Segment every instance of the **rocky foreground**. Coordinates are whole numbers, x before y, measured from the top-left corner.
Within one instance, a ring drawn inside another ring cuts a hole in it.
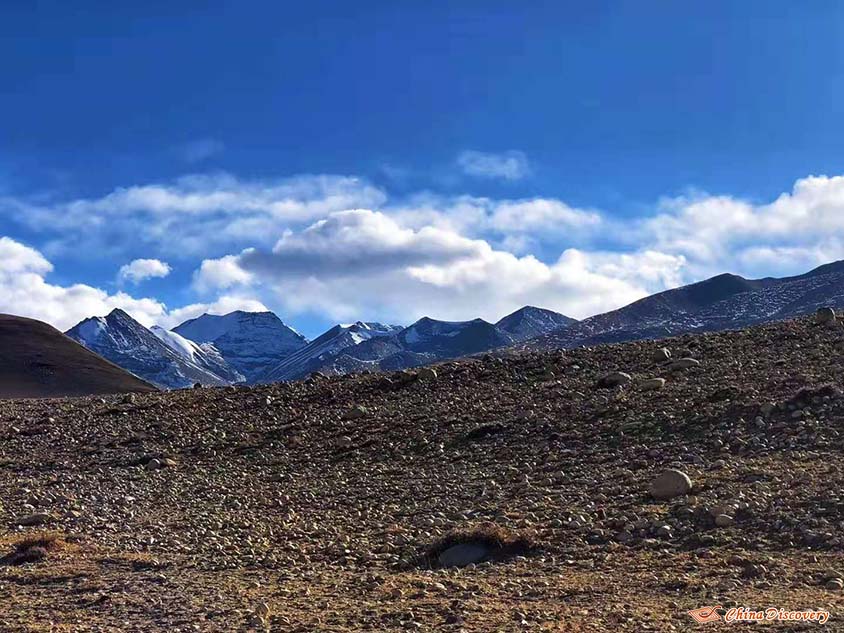
[[[844,627],[844,396],[844,325],[816,324],[814,318],[732,332],[568,351],[463,360],[413,372],[326,378],[255,388],[221,388],[76,399],[0,402],[0,631],[628,631],[715,630],[728,624],[696,625],[686,611],[706,606],[828,610],[830,631]],[[778,630],[801,630],[818,624],[789,623]]]

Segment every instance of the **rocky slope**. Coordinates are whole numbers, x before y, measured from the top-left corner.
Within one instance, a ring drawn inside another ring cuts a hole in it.
[[[620,309],[591,317],[530,341],[529,345],[536,348],[566,348],[612,342],[663,337],[688,332],[715,331],[740,328],[759,323],[774,321],[814,312],[818,307],[826,305],[844,308],[844,262],[835,262],[820,267],[803,275],[785,278],[768,278],[757,280],[748,280],[735,275],[725,274],[697,283],[649,296]]]
[[[95,354],[47,324],[32,319],[0,314],[0,398],[40,398],[107,393],[155,391],[154,387]]]
[[[195,345],[181,337],[162,330],[152,331],[118,308],[104,317],[92,317],[81,322],[69,330],[66,334],[89,349],[135,375],[161,388],[181,388],[190,387],[197,383],[204,385],[223,385],[244,380],[243,376],[229,366],[214,347]]]
[[[332,377],[258,387],[228,387],[120,397],[0,402],[0,581],[0,631],[41,631],[47,621],[59,630],[282,631],[681,631],[695,627],[686,611],[705,606],[828,610],[833,631],[844,621],[844,472],[841,468],[844,412],[844,328],[804,319],[739,330],[558,352],[529,351],[450,362],[428,369],[389,374]],[[457,568],[450,564],[483,557],[480,563]],[[792,622],[780,630],[804,630]]]
[[[271,367],[306,345],[307,339],[285,324],[273,312],[250,312],[236,311],[222,316],[205,314],[197,318],[185,322],[173,329],[175,333],[198,343],[212,343],[220,352],[228,364],[242,374],[249,383],[254,382]]]

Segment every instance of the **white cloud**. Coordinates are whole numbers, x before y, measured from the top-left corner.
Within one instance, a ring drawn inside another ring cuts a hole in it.
[[[530,167],[526,155],[519,151],[509,151],[501,153],[490,153],[468,150],[461,153],[457,159],[457,164],[465,174],[477,177],[514,181],[522,179],[530,174]]]
[[[103,290],[83,284],[61,286],[48,283],[44,277],[54,268],[39,252],[5,236],[0,241],[0,311],[46,321],[63,330],[92,315],[105,314],[118,307],[124,309],[145,324],[150,325],[165,313],[164,305],[153,299],[144,298],[138,299],[122,292],[110,294]]]
[[[408,230],[383,213],[367,210],[337,212],[301,231],[285,234],[271,251],[248,249],[234,259],[228,257],[221,267],[237,266],[249,275],[249,284],[269,287],[287,312],[318,311],[340,320],[367,314],[406,322],[427,314],[446,319],[463,319],[479,315],[492,321],[526,304],[538,304],[580,317],[636,300],[674,277],[683,260],[653,253],[628,254],[626,260],[613,260],[610,255],[594,255],[568,249],[555,264],[548,265],[531,256],[520,257],[494,248],[484,240],[471,239],[445,229],[430,227]],[[605,272],[613,268],[625,267],[624,274],[615,277]],[[225,276],[227,285],[235,275]],[[211,277],[204,281],[211,287]]]
[[[163,278],[170,274],[172,269],[169,264],[157,259],[136,259],[127,264],[122,266],[117,274],[120,281],[128,281],[136,284],[147,279],[154,278]]]
[[[103,255],[117,256],[137,248],[178,257],[193,256],[207,257],[234,248],[271,243],[285,226],[309,223],[334,211],[362,206],[378,207],[387,199],[382,191],[357,178],[337,176],[302,176],[275,181],[245,181],[226,174],[186,176],[170,184],[149,184],[116,189],[103,197],[48,204],[9,197],[0,198],[0,214],[35,231],[53,233],[48,252],[73,252],[96,251]]]
[[[493,206],[490,218],[490,223],[493,229],[503,233],[529,233],[537,231],[557,231],[575,228],[593,227],[601,224],[601,216],[596,212],[573,208],[558,200],[537,198],[528,200],[516,201],[504,201]]]
[[[246,296],[234,294],[225,295],[212,302],[195,304],[169,311],[163,303],[153,298],[136,298],[124,292],[111,294],[101,289],[83,284],[64,286],[49,283],[44,277],[53,270],[52,264],[38,251],[8,237],[0,237],[0,312],[29,317],[47,322],[64,331],[87,317],[106,315],[115,308],[121,308],[147,327],[156,323],[171,328],[186,319],[207,312],[220,314],[239,309],[254,311],[267,309],[262,303]]]
[[[231,255],[216,259],[203,260],[199,269],[195,272],[193,282],[194,287],[201,292],[206,292],[211,289],[226,289],[232,286],[248,284],[252,281],[252,275],[239,266],[237,256]]]
[[[499,200],[486,197],[468,196],[444,197],[429,193],[414,195],[403,204],[394,205],[383,210],[403,225],[415,228],[432,226],[475,237],[500,236],[507,240],[519,240],[523,243],[552,240],[559,240],[563,235],[568,241],[588,237],[606,222],[598,211],[573,207],[557,199],[537,197],[533,198]]]
[[[802,266],[809,266],[844,257],[844,177],[811,176],[797,181],[791,193],[784,193],[771,203],[757,204],[727,196],[710,196],[702,195],[664,200],[658,214],[640,223],[635,234],[637,240],[646,242],[657,250],[682,254],[688,258],[691,275],[698,277],[728,270],[749,275],[766,275],[773,269],[782,274],[799,272]]]

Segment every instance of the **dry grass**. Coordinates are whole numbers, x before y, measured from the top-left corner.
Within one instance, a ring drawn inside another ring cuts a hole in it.
[[[63,550],[68,545],[62,535],[54,532],[41,533],[28,535],[10,542],[12,551],[0,559],[0,565],[15,566],[39,562],[47,558],[49,554]]]

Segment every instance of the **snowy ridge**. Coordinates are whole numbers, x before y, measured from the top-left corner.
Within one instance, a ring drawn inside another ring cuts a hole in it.
[[[148,329],[121,310],[116,309],[107,316],[86,319],[66,332],[68,336],[121,367],[161,388],[186,388],[198,383],[205,385],[223,385],[241,381],[243,377],[229,367],[213,349],[195,348],[188,343]]]

